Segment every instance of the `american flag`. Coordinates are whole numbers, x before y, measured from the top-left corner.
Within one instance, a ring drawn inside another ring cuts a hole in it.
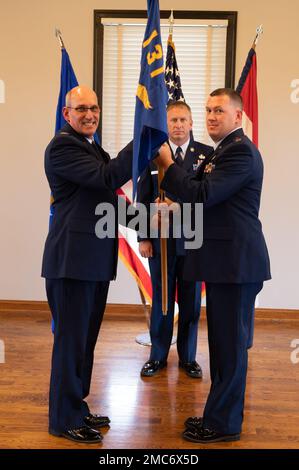
[[[167,45],[167,51],[165,73],[165,81],[168,94],[169,101],[185,101],[185,99],[182,90],[180,75],[178,68],[175,52],[175,46],[170,35],[169,35]]]

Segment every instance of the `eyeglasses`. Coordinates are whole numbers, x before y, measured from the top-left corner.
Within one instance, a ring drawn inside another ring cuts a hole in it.
[[[92,113],[98,113],[100,110],[99,106],[95,105],[94,105],[90,107],[85,106],[81,106],[75,107],[67,106],[67,108],[72,109],[73,109],[79,113],[84,114],[82,113],[87,113],[89,109]]]

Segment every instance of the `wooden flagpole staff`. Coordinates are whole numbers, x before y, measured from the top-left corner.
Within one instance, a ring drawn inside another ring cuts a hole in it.
[[[167,315],[168,305],[168,281],[167,258],[167,239],[163,233],[163,220],[161,226],[160,246],[161,260],[161,277],[162,299],[162,311],[163,315]],[[162,190],[160,186],[164,176],[164,169],[158,165],[158,188],[160,201],[163,202],[165,199],[165,191]],[[173,14],[173,10],[171,10],[171,14],[169,18],[169,37],[172,37],[174,18]]]

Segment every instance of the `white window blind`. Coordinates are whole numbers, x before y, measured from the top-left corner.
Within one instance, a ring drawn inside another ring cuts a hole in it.
[[[102,115],[102,145],[113,157],[133,138],[135,99],[140,70],[141,47],[145,29],[145,21],[143,20],[125,18],[121,20],[111,19],[104,19],[103,88]],[[205,127],[205,104],[207,96],[212,90],[225,85],[225,78],[227,21],[185,20],[178,20],[174,26],[173,39],[176,49],[176,56],[181,77],[182,87],[186,102],[191,106],[194,121],[193,132],[195,140],[209,143]],[[161,23],[161,30],[165,65],[169,25]]]

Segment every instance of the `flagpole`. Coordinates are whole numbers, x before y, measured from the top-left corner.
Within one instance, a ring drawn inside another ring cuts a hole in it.
[[[252,49],[256,50],[255,49],[257,44],[260,38],[263,33],[263,26],[262,24],[258,26],[256,30],[256,34],[252,45]]]
[[[162,299],[162,312],[164,316],[167,315],[168,305],[168,280],[167,257],[167,238],[163,237],[162,229],[161,231],[160,241],[161,263],[161,277]],[[162,190],[160,186],[164,176],[164,171],[162,167],[158,166],[158,187],[160,200],[162,203],[165,199],[165,191]],[[168,40],[172,41],[173,25],[174,21],[173,10],[171,10],[171,14],[169,18],[169,36]]]

